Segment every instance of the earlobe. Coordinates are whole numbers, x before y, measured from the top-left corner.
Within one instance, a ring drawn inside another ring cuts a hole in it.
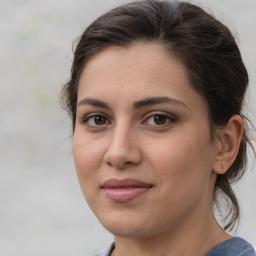
[[[218,137],[216,143],[216,151],[215,160],[213,166],[213,171],[218,174],[223,174],[228,170],[235,160],[239,149],[242,138],[243,132],[243,121],[240,115],[233,115],[230,119],[226,126],[222,128],[218,131]]]

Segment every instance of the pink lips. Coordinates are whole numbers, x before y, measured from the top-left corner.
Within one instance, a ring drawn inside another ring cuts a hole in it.
[[[126,179],[120,179],[122,180],[116,179],[110,179],[103,183],[101,187],[104,191],[105,195],[110,199],[117,202],[123,202],[132,200],[145,193],[151,189],[153,185],[137,180],[128,178]]]

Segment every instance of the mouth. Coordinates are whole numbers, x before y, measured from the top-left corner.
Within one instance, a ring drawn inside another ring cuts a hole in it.
[[[113,201],[119,202],[123,202],[130,201],[142,195],[150,190],[153,186],[152,184],[147,183],[137,180],[129,178],[125,179],[110,179],[106,181],[102,184],[101,189],[103,189],[104,193],[107,197]]]

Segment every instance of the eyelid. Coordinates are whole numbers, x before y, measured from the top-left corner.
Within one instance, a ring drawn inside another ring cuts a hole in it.
[[[85,124],[86,126],[87,121],[91,118],[98,116],[102,116],[102,117],[106,118],[107,122],[106,124],[100,125],[97,126],[97,125],[94,126],[87,124],[88,127],[98,128],[110,123],[111,123],[111,120],[107,115],[100,112],[92,112],[94,113],[87,114],[81,118],[81,124]]]
[[[159,128],[171,125],[169,124],[177,121],[177,117],[175,115],[168,113],[160,111],[156,111],[154,112],[150,112],[144,115],[143,119],[142,124],[145,125],[155,126]],[[100,112],[93,112],[83,116],[80,120],[80,123],[89,127],[94,128],[98,128],[102,127],[111,123],[111,118],[107,115]],[[155,125],[146,124],[146,121],[150,118],[157,116],[157,115],[166,117],[169,121],[166,124],[160,125],[155,124]],[[106,123],[101,125],[90,125],[87,123],[89,119],[94,117],[96,116],[101,116],[105,118],[106,118]]]
[[[174,115],[169,113],[158,111],[155,112],[151,112],[145,115],[144,121],[141,123],[146,125],[145,123],[148,119],[158,115],[160,116],[164,116],[170,120],[168,123],[161,125],[153,125],[160,128],[168,125],[173,122],[176,122],[177,121],[177,117]],[[153,126],[152,124],[151,126]]]

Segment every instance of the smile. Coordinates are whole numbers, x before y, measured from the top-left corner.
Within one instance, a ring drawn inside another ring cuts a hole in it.
[[[121,179],[123,180],[115,179],[110,179],[103,183],[101,187],[104,191],[104,194],[110,199],[117,202],[123,202],[130,201],[149,191],[153,186],[154,185],[152,185],[138,180],[127,178],[129,179]]]

